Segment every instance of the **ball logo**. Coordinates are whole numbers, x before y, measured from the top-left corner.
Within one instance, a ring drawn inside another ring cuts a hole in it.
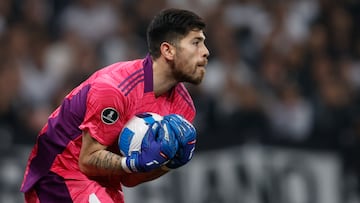
[[[113,124],[118,120],[119,116],[118,112],[113,108],[109,107],[107,108],[106,108],[102,111],[101,116],[101,120],[104,122],[102,123],[109,124]]]

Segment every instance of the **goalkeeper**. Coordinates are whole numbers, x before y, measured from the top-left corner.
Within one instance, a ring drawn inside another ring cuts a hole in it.
[[[155,179],[165,174],[170,170],[180,167],[190,161],[195,148],[196,134],[195,129],[188,121],[192,122],[195,116],[195,109],[192,99],[183,83],[200,84],[205,74],[205,69],[209,52],[204,42],[205,38],[203,31],[206,25],[201,18],[193,12],[177,9],[165,9],[154,17],[147,29],[147,37],[149,54],[144,58],[131,61],[114,63],[96,72],[67,95],[60,106],[50,115],[47,123],[40,132],[27,164],[21,189],[25,194],[25,199],[27,203],[44,202],[88,202],[92,203],[97,202],[109,203],[116,202],[124,202],[122,185],[130,187]],[[164,116],[164,120],[157,125],[150,127],[145,136],[147,144],[137,156],[126,157],[120,156],[117,141],[121,130],[124,125],[131,117],[140,112],[153,112]],[[177,138],[178,145],[173,141],[161,138],[166,136],[173,136]],[[146,164],[152,160],[156,160],[155,164]],[[166,157],[158,156],[165,153]]]

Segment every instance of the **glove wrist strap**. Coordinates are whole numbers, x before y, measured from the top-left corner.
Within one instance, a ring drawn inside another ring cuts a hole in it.
[[[121,160],[121,166],[124,171],[128,173],[132,173],[132,171],[128,168],[127,163],[127,158],[125,157],[124,156]]]

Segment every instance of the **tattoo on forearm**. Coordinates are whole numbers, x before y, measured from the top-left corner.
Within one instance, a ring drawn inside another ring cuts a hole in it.
[[[109,173],[113,174],[117,174],[119,170],[121,167],[121,157],[118,155],[109,151],[100,151],[98,152],[93,154],[90,159],[89,162],[90,165],[94,166],[94,169],[96,169],[96,172],[99,173],[109,174]]]

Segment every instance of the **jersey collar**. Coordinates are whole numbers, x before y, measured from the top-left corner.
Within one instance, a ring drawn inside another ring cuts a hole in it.
[[[148,53],[143,62],[144,72],[144,93],[151,92],[153,91],[153,63],[150,54],[149,55]]]

